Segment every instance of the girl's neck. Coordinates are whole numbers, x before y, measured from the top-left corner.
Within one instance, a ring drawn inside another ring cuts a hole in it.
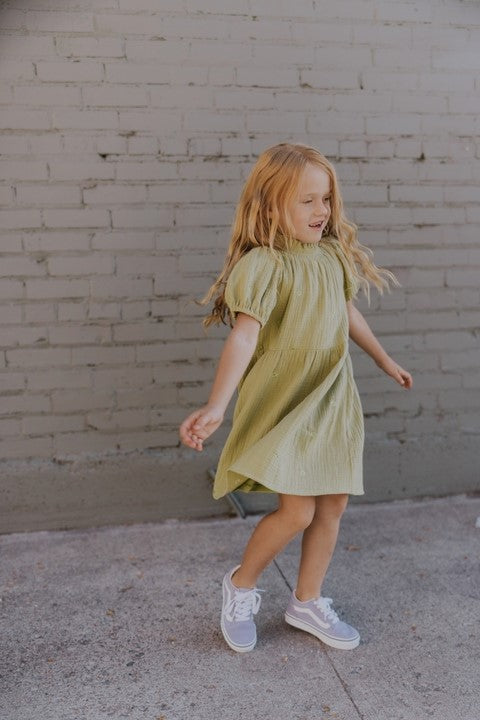
[[[309,242],[309,243],[294,238],[289,242],[285,236],[281,233],[277,232],[275,243],[280,250],[289,252],[300,253],[307,253],[316,252],[321,246],[325,246],[326,242],[325,238],[323,237],[317,242],[313,243]]]

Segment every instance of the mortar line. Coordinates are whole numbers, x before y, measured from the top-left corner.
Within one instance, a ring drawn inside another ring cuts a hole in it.
[[[330,656],[324,643],[319,640],[322,646],[321,649],[338,679],[357,714],[360,720],[365,720],[365,716],[358,707],[351,694],[346,683],[339,673],[331,657]],[[274,558],[273,563],[277,569],[281,577],[291,592],[294,590],[292,586],[279,564],[276,558]]]

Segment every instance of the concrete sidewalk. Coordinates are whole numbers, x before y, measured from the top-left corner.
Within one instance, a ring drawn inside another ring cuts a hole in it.
[[[258,585],[266,590],[257,619],[258,643],[253,653],[236,654],[225,645],[219,626],[222,576],[237,562],[258,517],[152,524],[63,532],[42,532],[1,536],[2,579],[1,719],[11,720],[103,720],[107,718],[141,720],[325,720],[480,720],[480,675],[479,626],[480,610],[479,563],[480,528],[475,527],[480,510],[479,497],[458,496],[433,500],[350,505],[343,516],[338,543],[323,587],[341,618],[358,628],[361,635],[360,647],[350,651],[336,650],[283,622],[283,611],[296,580],[301,536],[297,537],[262,575]]]

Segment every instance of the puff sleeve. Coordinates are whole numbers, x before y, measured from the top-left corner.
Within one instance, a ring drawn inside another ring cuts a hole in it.
[[[243,255],[233,268],[227,280],[225,288],[225,301],[234,319],[239,311],[245,313],[259,321],[262,327],[265,325],[277,301],[277,264],[267,248],[254,248]]]

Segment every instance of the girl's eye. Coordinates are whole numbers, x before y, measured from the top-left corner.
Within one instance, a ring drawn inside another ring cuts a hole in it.
[[[312,200],[310,199],[302,202],[304,202],[304,204],[306,204],[312,203]],[[330,196],[326,198],[326,201],[330,203],[331,199],[331,196]]]

